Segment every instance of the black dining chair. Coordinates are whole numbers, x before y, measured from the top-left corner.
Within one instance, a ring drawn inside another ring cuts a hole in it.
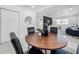
[[[23,54],[23,52],[20,42],[13,31],[12,33],[11,31],[10,36],[11,42],[15,50],[16,54]]]
[[[33,27],[28,27],[27,29],[28,35],[35,33],[35,28]],[[28,51],[30,49],[30,45],[28,43]]]
[[[59,49],[57,50],[51,51],[51,54],[72,54],[72,53],[63,49]]]
[[[28,52],[23,52],[23,50],[19,40],[13,31],[12,33],[11,31],[10,36],[11,42],[15,50],[16,54],[43,54],[42,51],[41,51],[37,48],[32,47]]]
[[[56,27],[50,27],[50,32],[53,33],[57,33],[58,28]]]
[[[72,53],[62,49],[57,49],[59,50],[51,51],[51,54],[72,54]],[[76,51],[76,54],[79,54],[79,43]]]
[[[27,28],[28,34],[29,35],[35,33],[35,28],[33,27],[29,27]],[[35,50],[36,49],[38,54],[38,52],[41,53],[39,52],[43,53],[40,51],[41,50],[34,47],[32,45],[32,47],[30,51],[33,49]],[[28,51],[30,49],[30,45],[28,43]],[[29,51],[29,53],[30,53],[30,52]]]
[[[79,54],[79,43],[76,51],[76,54]]]
[[[35,33],[35,28],[33,27],[28,27],[27,30],[28,31],[28,35],[31,34]]]

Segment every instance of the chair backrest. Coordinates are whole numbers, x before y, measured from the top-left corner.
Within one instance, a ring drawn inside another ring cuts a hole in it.
[[[35,32],[35,28],[33,27],[29,27],[27,28],[28,34],[31,34]]]
[[[57,27],[50,27],[50,32],[57,33]]]
[[[79,54],[79,43],[77,49],[76,54]]]
[[[21,45],[19,40],[13,31],[12,33],[11,31],[10,36],[11,42],[16,52],[16,54],[23,54],[22,46]]]

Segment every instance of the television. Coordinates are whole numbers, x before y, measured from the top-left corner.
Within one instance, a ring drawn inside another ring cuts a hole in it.
[[[45,24],[52,25],[52,18],[51,17],[43,16],[43,24]]]

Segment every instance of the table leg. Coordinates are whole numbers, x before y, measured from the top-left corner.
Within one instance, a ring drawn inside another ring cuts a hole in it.
[[[47,50],[45,48],[45,54],[47,54]]]

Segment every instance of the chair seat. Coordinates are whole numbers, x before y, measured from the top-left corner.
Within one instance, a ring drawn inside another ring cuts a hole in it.
[[[28,51],[28,54],[43,54],[43,53],[40,49],[33,47],[29,49],[31,50]]]
[[[62,49],[57,49],[59,50],[51,51],[51,54],[72,54],[72,53]]]

